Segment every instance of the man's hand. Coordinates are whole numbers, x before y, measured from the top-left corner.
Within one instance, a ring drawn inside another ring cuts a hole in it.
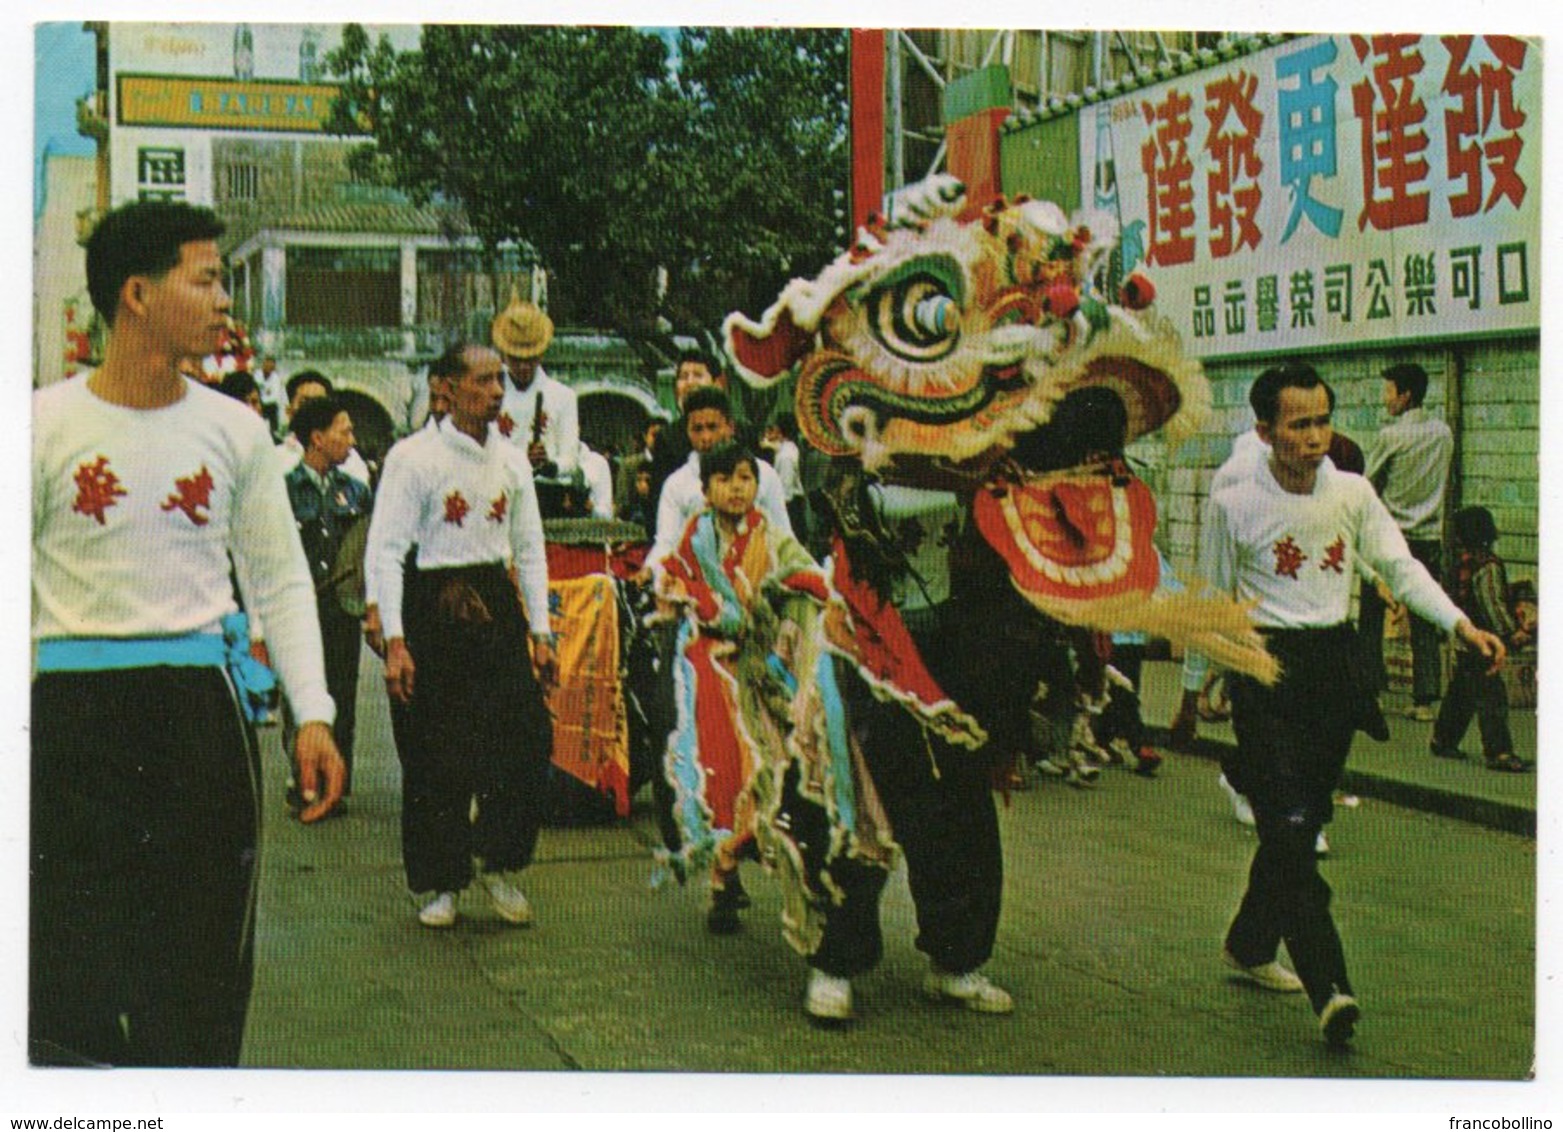
[[[1476,628],[1468,618],[1462,618],[1455,628],[1455,635],[1471,648],[1492,661],[1487,674],[1492,675],[1497,673],[1507,653],[1506,647],[1500,638],[1489,632]]]
[[[383,634],[383,628],[377,604],[368,604],[362,622],[362,629],[365,641],[372,651],[384,661],[386,655],[386,646]]]
[[[549,461],[543,441],[534,441],[528,445],[527,454],[529,460],[535,470],[540,468]]]
[[[557,686],[558,678],[556,655],[553,646],[546,638],[531,637],[531,655],[534,672],[546,696]]]
[[[340,800],[346,782],[346,767],[335,742],[330,726],[319,720],[301,725],[295,741],[295,757],[298,770],[298,785],[306,806],[299,815],[300,821],[306,824],[316,822],[326,815]],[[324,794],[319,791],[323,780]]]
[[[409,703],[414,693],[415,666],[411,654],[408,650],[404,638],[397,637],[386,643],[385,677],[388,693],[400,703]]]
[[[1197,702],[1198,692],[1191,690],[1184,690],[1178,710],[1170,726],[1170,745],[1177,750],[1188,751],[1193,748],[1198,732]]]
[[[271,664],[268,648],[264,640],[252,640],[249,649],[250,656],[259,663],[269,668]]]

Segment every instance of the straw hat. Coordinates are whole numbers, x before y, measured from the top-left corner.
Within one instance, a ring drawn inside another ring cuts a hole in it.
[[[549,316],[535,304],[521,300],[517,289],[513,288],[509,305],[491,323],[491,337],[494,347],[506,356],[530,359],[542,357],[551,341],[555,327]]]

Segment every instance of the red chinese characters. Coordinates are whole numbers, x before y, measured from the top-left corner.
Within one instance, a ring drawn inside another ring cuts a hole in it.
[[[1527,46],[1524,41],[1506,36],[1484,36],[1480,41],[1491,61],[1472,65],[1477,38],[1467,35],[1441,37],[1450,57],[1442,90],[1459,101],[1456,108],[1444,111],[1448,173],[1451,182],[1463,182],[1464,190],[1449,197],[1451,214],[1456,217],[1472,216],[1481,211],[1490,211],[1502,198],[1519,208],[1528,190],[1516,169],[1524,144],[1518,130],[1527,122],[1527,114],[1516,105],[1513,86],[1516,73],[1524,67]],[[1484,168],[1491,178],[1491,188],[1484,197]]]
[[[444,521],[459,527],[463,525],[464,519],[470,510],[470,506],[458,489],[446,495],[444,502]]]
[[[1223,258],[1244,247],[1257,250],[1262,236],[1256,220],[1262,200],[1262,189],[1257,179],[1264,167],[1257,151],[1265,119],[1253,102],[1258,88],[1258,76],[1240,70],[1208,84],[1205,89],[1206,104],[1204,112],[1209,124],[1205,148],[1215,162],[1215,168],[1207,174],[1207,202],[1212,233],[1209,246],[1213,257]]]
[[[189,477],[175,479],[175,489],[161,505],[160,509],[166,512],[177,510],[183,512],[196,526],[205,526],[209,521],[209,514],[202,512],[209,510],[214,481],[204,463],[197,473]]]
[[[1342,575],[1345,555],[1345,541],[1343,536],[1338,536],[1326,549],[1325,556],[1319,566],[1320,570],[1329,570]]]
[[[116,505],[117,498],[128,494],[116,475],[109,467],[107,457],[99,455],[95,461],[81,464],[73,477],[78,491],[71,510],[94,519],[100,526],[106,525],[105,513],[108,508]]]
[[[1289,535],[1284,539],[1275,543],[1273,547],[1275,558],[1275,574],[1296,579],[1301,565],[1310,558],[1298,545],[1292,536]]]
[[[1430,193],[1420,187],[1427,179],[1430,165],[1423,155],[1429,144],[1423,124],[1427,116],[1426,103],[1415,94],[1415,78],[1425,67],[1417,35],[1377,35],[1370,38],[1354,35],[1349,38],[1359,61],[1373,60],[1368,76],[1352,87],[1353,107],[1360,126],[1364,206],[1358,218],[1359,230],[1371,225],[1380,232],[1428,221]]]
[[[1145,258],[1147,263],[1165,266],[1193,262],[1195,246],[1194,170],[1189,151],[1192,98],[1174,89],[1158,104],[1142,102],[1142,112],[1150,133],[1141,150],[1141,165],[1146,177],[1150,238]]]
[[[502,493],[491,501],[490,507],[486,518],[491,522],[501,523],[505,520],[508,508],[508,496]]]

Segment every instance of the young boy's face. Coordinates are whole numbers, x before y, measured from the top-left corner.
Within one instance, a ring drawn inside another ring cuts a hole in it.
[[[755,466],[746,460],[738,463],[731,473],[718,473],[709,477],[705,494],[708,505],[719,514],[731,519],[740,519],[750,511],[754,505],[758,489],[758,481]]]

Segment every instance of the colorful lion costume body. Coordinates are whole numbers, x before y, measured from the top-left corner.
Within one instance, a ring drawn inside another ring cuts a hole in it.
[[[1161,430],[1173,443],[1197,432],[1209,408],[1209,389],[1198,361],[1186,355],[1173,328],[1150,310],[1155,290],[1142,274],[1114,280],[1116,223],[1104,213],[1068,217],[1052,204],[1020,198],[968,209],[962,183],[941,175],[913,193],[906,220],[863,228],[856,244],[811,280],[795,279],[757,322],[734,312],[723,327],[741,379],[762,388],[796,375],[796,416],[807,442],[835,458],[838,487],[828,496],[835,527],[829,594],[802,654],[799,689],[757,818],[756,840],[786,888],[786,935],[805,954],[817,943],[833,889],[829,868],[841,855],[884,864],[893,832],[880,819],[835,682],[843,675],[860,681],[880,700],[906,708],[930,737],[977,753],[990,739],[981,721],[930,677],[892,597],[896,539],[877,526],[868,488],[888,484],[953,491],[981,542],[978,555],[1021,596],[1020,618],[1070,631],[1144,631],[1199,650],[1225,666],[1273,681],[1278,671],[1243,607],[1218,594],[1164,588],[1153,540],[1155,500],[1122,460],[1123,444]],[[1084,435],[1104,399],[1116,401],[1101,440]],[[958,634],[981,651],[984,628]]]

